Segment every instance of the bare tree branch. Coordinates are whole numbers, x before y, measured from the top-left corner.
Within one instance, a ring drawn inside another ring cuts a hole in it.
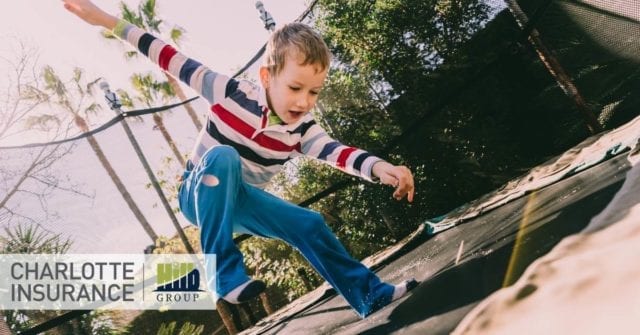
[[[5,225],[9,225],[12,221],[29,222],[37,224],[43,219],[49,221],[59,216],[48,207],[48,200],[57,190],[80,196],[90,197],[77,185],[73,184],[68,176],[63,176],[53,168],[56,163],[72,152],[74,145],[59,145],[54,147],[46,147],[3,153],[3,163],[0,169],[2,180],[0,184],[0,218]],[[37,50],[17,40],[14,50],[7,55],[0,55],[0,60],[7,64],[7,72],[3,77],[3,87],[0,99],[0,139],[6,140],[31,135],[40,129],[49,139],[67,135],[70,130],[68,125],[62,126],[56,116],[48,111],[43,114],[42,109],[50,99],[41,89],[43,84],[39,76],[39,68],[37,62]],[[24,199],[33,199],[38,202],[30,203]],[[43,119],[42,115],[52,115]],[[31,203],[27,207],[21,204]],[[49,120],[56,120],[53,124]]]

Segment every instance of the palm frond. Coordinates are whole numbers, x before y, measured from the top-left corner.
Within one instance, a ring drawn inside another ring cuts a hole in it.
[[[156,18],[156,0],[148,0],[140,4],[139,8],[141,16],[145,17],[144,18],[148,29],[149,28],[153,31],[158,32],[159,25],[162,21]]]
[[[174,26],[171,30],[170,33],[170,37],[173,42],[177,45],[179,45],[184,35],[185,30],[182,28],[178,26]]]
[[[63,238],[61,234],[52,234],[41,230],[35,225],[24,226],[19,225],[13,229],[5,228],[6,237],[0,237],[0,251],[3,253],[19,253],[23,254],[32,253],[42,253],[57,254],[66,253],[72,245],[71,239]]]
[[[94,102],[88,106],[83,110],[84,113],[87,117],[91,115],[97,115],[98,112],[102,110],[102,105],[99,104]]]
[[[103,77],[99,77],[94,80],[88,83],[87,83],[86,87],[86,91],[90,93],[93,92],[93,89],[97,83],[103,79]]]
[[[67,91],[65,86],[55,72],[51,66],[45,66],[43,70],[43,74],[42,76],[44,80],[45,84],[45,88],[50,91],[54,94],[59,97],[66,95]]]
[[[122,17],[129,22],[141,28],[144,28],[144,24],[142,16],[138,14],[127,5],[123,2],[120,3],[121,9]]]
[[[131,108],[135,107],[132,99],[128,92],[124,90],[120,89],[119,88],[116,92],[120,98],[121,103],[123,107],[127,108]]]
[[[55,115],[51,114],[42,114],[36,115],[28,116],[25,121],[25,127],[28,129],[35,129],[43,131],[47,131],[53,129],[59,128],[61,124],[61,120]],[[53,122],[54,126],[51,126]]]
[[[138,56],[138,52],[136,51],[129,51],[125,52],[125,58],[130,59],[134,58]]]
[[[25,85],[23,90],[21,93],[21,98],[23,98],[30,101],[37,102],[46,102],[50,101],[50,96],[45,92],[44,92],[37,87],[32,85]]]

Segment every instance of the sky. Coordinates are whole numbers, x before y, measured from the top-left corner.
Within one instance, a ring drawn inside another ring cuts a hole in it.
[[[85,70],[88,78],[104,77],[113,89],[121,88],[129,89],[128,79],[132,73],[154,71],[156,67],[145,59],[129,62],[123,57],[124,49],[118,42],[106,40],[100,36],[100,28],[88,25],[64,9],[60,0],[23,0],[8,2],[0,13],[0,53],[4,56],[12,53],[17,41],[38,48],[39,63],[51,65],[61,77],[67,77],[76,66]],[[55,170],[65,175],[85,193],[92,194],[91,198],[73,196],[64,192],[56,192],[48,200],[47,207],[58,215],[59,219],[42,222],[43,228],[74,240],[70,252],[83,253],[139,253],[151,242],[119,195],[85,141],[79,141],[71,154],[55,165]],[[176,24],[187,32],[180,48],[183,53],[222,73],[232,73],[246,63],[269,37],[253,1],[188,0],[176,1],[158,0],[158,15],[170,26]],[[116,125],[96,137],[118,173],[158,234],[173,237],[175,231],[155,192],[146,187],[148,180],[120,126]],[[162,157],[171,154],[150,120],[130,124],[154,170],[163,168]],[[196,138],[197,131],[182,109],[177,109],[170,114],[165,114],[165,123],[178,144],[181,152],[188,153]],[[307,7],[309,0],[263,0],[265,7],[272,15],[278,25],[295,20]],[[41,204],[33,200],[17,197],[12,205],[23,211],[36,211]],[[99,0],[94,3],[111,13],[117,14],[119,1]],[[104,113],[92,120],[92,129],[114,116],[104,104]],[[39,139],[35,136],[28,135],[0,143],[4,145],[33,142]],[[207,106],[201,100],[193,106],[202,114],[206,113]],[[174,165],[169,170],[177,173],[181,168]],[[181,225],[189,224],[178,214]],[[135,7],[138,2],[126,0],[128,4]],[[0,65],[0,73],[7,71],[6,66]],[[186,89],[187,96],[194,96],[193,91]]]

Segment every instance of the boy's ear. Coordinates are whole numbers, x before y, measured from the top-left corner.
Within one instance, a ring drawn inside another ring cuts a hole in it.
[[[259,76],[263,87],[265,88],[269,88],[269,83],[271,75],[270,74],[269,68],[266,66],[261,66],[259,70]]]

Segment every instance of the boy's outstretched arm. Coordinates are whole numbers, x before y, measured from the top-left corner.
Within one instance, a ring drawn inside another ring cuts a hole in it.
[[[88,0],[62,0],[64,4],[64,8],[71,12],[89,24],[103,27],[110,30],[114,29],[118,22],[118,18],[107,13]]]
[[[393,194],[395,199],[400,200],[406,196],[409,202],[413,201],[415,191],[413,176],[410,170],[404,166],[395,166],[361,149],[354,147],[347,146],[332,138],[313,120],[312,116],[308,115],[309,121],[302,123],[293,133],[301,133],[302,137],[299,152],[306,156],[321,160],[336,168],[369,181],[374,181],[378,178],[381,183],[397,188]]]
[[[95,5],[89,0],[62,0],[65,8],[89,24],[103,27],[112,30],[115,35],[134,46],[140,52],[162,69],[189,86],[213,105],[220,99],[224,98],[228,92],[237,88],[237,83],[226,76],[215,72],[193,59],[189,58],[176,50],[170,45],[132,24],[107,13]]]
[[[380,183],[392,186],[396,188],[393,194],[394,199],[400,200],[406,196],[409,202],[413,201],[415,189],[414,188],[414,182],[412,173],[406,166],[395,166],[385,161],[377,161],[372,168],[372,174],[380,179]]]

